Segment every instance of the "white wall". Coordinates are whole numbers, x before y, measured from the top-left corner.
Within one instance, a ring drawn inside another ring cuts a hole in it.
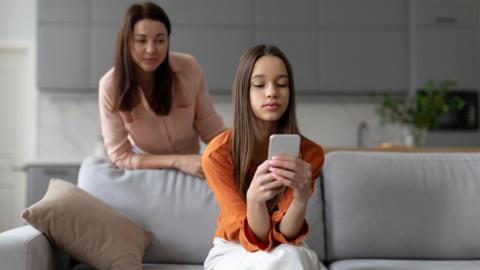
[[[27,161],[35,158],[36,123],[37,101],[37,92],[35,78],[35,42],[36,0],[23,0],[9,1],[1,0],[0,5],[0,74],[4,75],[0,81],[0,99],[9,106],[3,106],[1,118],[4,129],[0,133],[0,139],[3,143],[0,147],[0,176],[2,176],[0,180],[0,206],[0,231],[21,225],[22,221],[20,217],[21,211],[24,207],[25,189],[25,182],[26,174],[17,170]]]
[[[21,160],[35,159],[35,142],[37,127],[36,129],[37,95],[37,91],[35,79],[36,39],[35,33],[36,9],[36,0],[16,0],[14,1],[0,0],[0,47],[5,48],[11,48],[15,50],[24,50],[26,54],[25,73],[21,75],[22,85],[23,89],[15,91],[17,99],[22,101],[14,108],[18,109],[14,113],[16,119],[21,119],[21,121],[17,121],[16,126],[19,133],[15,135],[23,142],[19,147],[18,152],[16,157]]]
[[[36,7],[37,0],[0,0],[0,40],[25,40],[33,42],[35,35]]]

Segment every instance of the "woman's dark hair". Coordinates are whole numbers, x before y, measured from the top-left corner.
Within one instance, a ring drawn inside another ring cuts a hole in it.
[[[251,107],[250,98],[251,78],[256,61],[263,56],[270,55],[280,58],[283,62],[287,71],[289,87],[289,103],[287,109],[278,121],[278,128],[277,133],[295,134],[299,134],[296,117],[295,108],[295,95],[293,73],[291,66],[287,58],[277,46],[261,44],[253,47],[246,51],[241,58],[237,69],[232,88],[233,94],[233,115],[232,148],[232,158],[234,165],[234,178],[238,189],[242,198],[246,201],[246,194],[250,184],[251,175],[248,173],[252,158],[256,139],[256,134],[260,134],[256,116],[255,116]]]
[[[135,70],[130,47],[132,40],[134,25],[141,20],[146,19],[158,21],[164,24],[167,30],[169,38],[171,31],[171,26],[170,21],[165,11],[159,6],[150,2],[139,4],[134,4],[129,7],[125,14],[122,22],[118,31],[114,63],[114,71],[113,84],[116,95],[112,110],[115,111],[130,111],[140,102],[139,83],[135,75]],[[158,115],[167,115],[170,111],[172,104],[172,91],[173,75],[169,64],[168,49],[167,50],[167,55],[165,59],[155,71],[155,83],[151,98],[149,99],[149,104],[152,110]]]

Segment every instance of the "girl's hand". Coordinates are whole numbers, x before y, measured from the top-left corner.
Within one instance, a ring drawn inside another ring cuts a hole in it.
[[[202,167],[201,166],[201,155],[196,154],[193,154],[189,155],[179,155],[174,158],[174,160],[173,167],[184,172],[200,178],[205,178]]]
[[[282,191],[283,187],[283,183],[277,180],[269,170],[269,166],[268,159],[258,166],[254,176],[247,191],[247,202],[260,203],[264,204],[270,199],[274,197]]]
[[[294,200],[299,203],[306,204],[310,196],[310,186],[312,174],[310,164],[297,157],[286,155],[279,155],[273,157],[269,162],[269,170],[275,178],[277,180],[287,186],[293,189],[294,193]]]

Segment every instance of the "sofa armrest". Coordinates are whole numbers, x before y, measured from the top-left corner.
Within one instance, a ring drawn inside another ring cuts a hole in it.
[[[60,251],[53,247],[42,233],[31,226],[27,225],[27,226],[20,227],[0,233],[0,270],[57,270],[68,270],[69,258]]]

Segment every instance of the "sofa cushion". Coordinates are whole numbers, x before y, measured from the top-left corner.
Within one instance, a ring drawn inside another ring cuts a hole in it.
[[[144,261],[148,263],[165,263],[202,264],[212,246],[218,208],[212,192],[209,189],[205,181],[176,170],[119,170],[103,158],[89,157],[83,161],[79,174],[78,185],[106,203],[123,212],[149,230],[153,232],[152,243],[146,251]]]
[[[440,261],[418,260],[343,260],[335,262],[329,266],[328,270],[478,270],[480,267],[480,260],[472,261]]]
[[[428,153],[331,152],[327,155],[323,171],[324,175],[324,184],[327,254],[328,260],[363,258],[434,259],[480,259],[480,154]]]
[[[150,242],[151,234],[127,217],[83,190],[68,182],[60,180],[50,180],[47,191],[43,198],[25,210],[22,215],[24,219],[34,227],[45,234],[50,241],[71,257],[88,264],[98,269],[142,269],[142,258],[146,247]]]
[[[315,187],[314,192],[310,198],[308,203],[306,215],[306,219],[309,226],[309,231],[305,239],[305,241],[309,248],[315,251],[320,261],[323,261],[325,258],[325,237],[323,214],[323,206],[322,187],[321,180],[317,179],[315,182]]]
[[[197,265],[177,264],[144,264],[143,266],[143,270],[202,270],[204,269],[203,265]],[[77,265],[70,270],[95,270],[95,269],[85,265]]]

